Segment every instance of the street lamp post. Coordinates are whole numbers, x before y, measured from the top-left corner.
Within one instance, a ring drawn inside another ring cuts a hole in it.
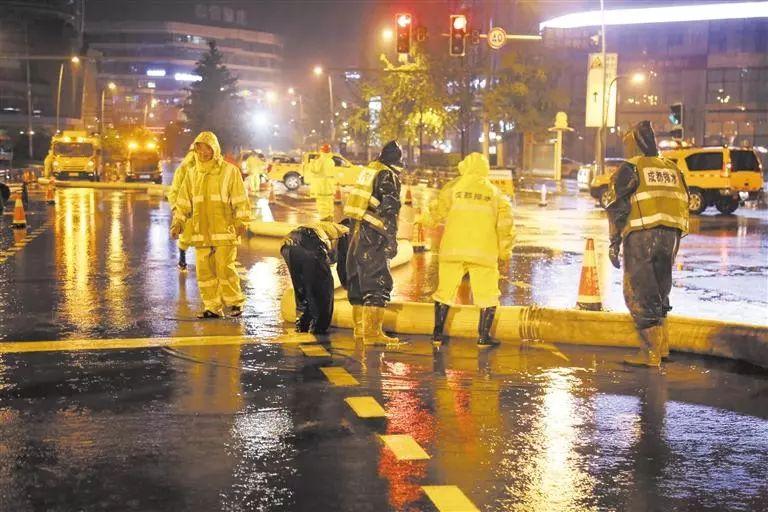
[[[114,82],[109,82],[106,87],[102,88],[101,96],[100,109],[101,110],[100,115],[100,133],[103,137],[104,133],[104,128],[105,106],[105,95],[107,90],[114,91],[117,87]]]
[[[602,114],[601,141],[601,149],[599,167],[598,169],[600,174],[604,173],[607,144],[607,128],[608,108],[605,107],[605,101]],[[638,84],[644,82],[646,77],[644,73],[638,72],[630,75],[626,74],[618,75],[611,80],[608,85],[605,94],[607,94],[609,104],[610,103],[611,93],[613,86],[617,85],[617,104],[618,102],[618,86],[617,84],[619,79],[629,77],[633,83]]]
[[[60,66],[59,72],[57,93],[56,110],[56,133],[59,133],[60,129],[60,110],[61,98],[62,84],[64,69],[64,63],[62,62]]]
[[[329,96],[330,118],[330,128],[331,132],[330,137],[332,144],[335,140],[335,120],[334,118],[335,114],[333,92],[333,88],[332,77],[329,71],[327,74]],[[319,77],[323,74],[323,69],[320,65],[316,65],[313,70],[314,74]]]

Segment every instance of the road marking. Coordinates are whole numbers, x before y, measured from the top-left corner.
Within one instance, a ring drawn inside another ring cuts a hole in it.
[[[299,345],[300,350],[303,352],[305,356],[312,357],[330,357],[330,353],[326,349],[320,345]]]
[[[203,337],[140,338],[132,339],[91,339],[48,341],[36,341],[30,342],[20,341],[0,343],[0,354],[7,353],[21,353],[55,351],[109,350],[122,349],[134,349],[164,347],[204,346],[239,345],[260,343],[258,339],[241,336],[207,336]]]
[[[422,486],[422,489],[440,512],[479,512],[479,510],[466,496],[457,486],[443,485],[438,486]]]
[[[342,367],[321,367],[320,369],[332,385],[339,386],[355,386],[360,385],[358,381]]]
[[[384,444],[390,449],[398,460],[423,460],[431,458],[421,447],[412,436],[405,434],[397,434],[395,435],[379,435]]]
[[[357,397],[349,397],[345,398],[345,402],[351,407],[358,417],[363,418],[382,418],[386,416],[386,413],[382,406],[376,401],[374,397],[368,396],[361,396]]]

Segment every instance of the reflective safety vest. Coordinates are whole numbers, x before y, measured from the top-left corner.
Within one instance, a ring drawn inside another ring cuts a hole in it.
[[[380,202],[378,199],[373,196],[373,188],[375,180],[379,172],[383,170],[388,170],[387,166],[377,161],[371,163],[368,167],[362,169],[352,190],[349,194],[343,212],[344,216],[352,219],[367,222],[380,231],[386,234],[386,229],[383,222],[377,212]]]
[[[679,229],[685,234],[689,229],[688,193],[677,166],[669,160],[657,157],[635,157],[627,161],[636,167],[639,183],[637,189],[631,198],[631,210],[625,228],[621,236],[625,236],[631,232],[663,226]]]

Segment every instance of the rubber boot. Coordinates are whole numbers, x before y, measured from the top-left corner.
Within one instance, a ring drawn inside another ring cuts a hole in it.
[[[668,360],[670,356],[669,341],[669,333],[668,328],[666,324],[666,320],[664,320],[661,325],[662,331],[662,341],[660,349],[660,355],[662,360]]]
[[[186,253],[186,251],[180,249],[179,252],[178,269],[183,272],[187,270]]]
[[[635,356],[624,359],[624,364],[635,366],[652,367],[659,368],[661,361],[661,346],[663,342],[663,327],[659,325],[643,329],[638,332],[641,340],[641,346],[638,352]]]
[[[389,337],[383,332],[382,327],[384,316],[385,308],[373,306],[363,306],[363,344],[373,346],[382,346],[399,344],[399,339],[395,337]]]
[[[363,322],[363,306],[352,305],[353,319],[353,337],[355,342],[362,342],[364,329]]]
[[[448,342],[443,333],[445,324],[449,310],[449,305],[436,301],[434,304],[434,327],[432,341],[433,345],[440,346]]]
[[[491,338],[490,332],[492,327],[497,307],[481,308],[478,326],[478,331],[479,337],[477,343],[478,347],[482,348],[499,346],[500,342]]]

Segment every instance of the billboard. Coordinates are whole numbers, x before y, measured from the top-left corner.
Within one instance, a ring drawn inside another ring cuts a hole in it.
[[[611,127],[616,125],[616,109],[617,91],[616,82],[618,57],[616,53],[607,53],[604,63],[602,53],[591,53],[588,58],[587,89],[585,127],[602,127],[604,115],[607,127]],[[610,88],[609,94],[605,94],[605,88]]]

